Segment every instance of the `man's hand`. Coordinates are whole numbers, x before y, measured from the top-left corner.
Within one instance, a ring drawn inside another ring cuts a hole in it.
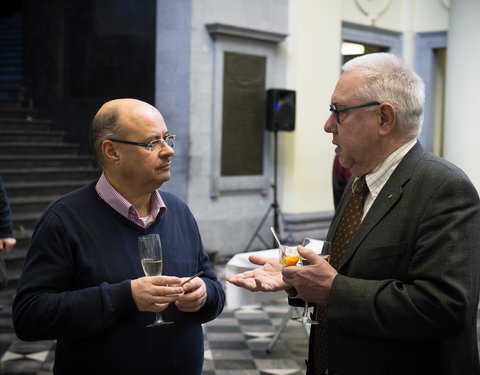
[[[131,281],[131,289],[133,298],[139,311],[150,312],[160,312],[164,310],[168,307],[169,303],[177,301],[180,293],[183,293],[183,288],[180,287],[181,279],[177,277],[169,276],[153,276],[151,277],[142,277]]]
[[[282,266],[279,262],[279,258],[266,258],[255,255],[251,255],[249,258],[250,262],[262,266],[254,270],[234,275],[227,276],[226,280],[235,285],[246,289],[252,291],[273,292],[286,289],[289,287],[283,280],[281,270],[282,272]]]
[[[284,282],[292,286],[298,292],[298,296],[305,301],[320,303],[328,303],[331,287],[334,279],[338,273],[331,265],[320,256],[313,251],[298,245],[298,251],[301,256],[309,262],[309,266],[291,267],[284,267],[282,273]]]
[[[16,239],[14,238],[0,238],[0,251],[3,252],[8,252],[12,250],[16,243]]]
[[[205,303],[207,299],[207,291],[205,283],[202,278],[196,276],[195,278],[186,283],[183,287],[184,294],[179,296],[178,300],[175,303],[176,307],[181,311],[186,312],[195,312],[201,309]],[[187,277],[182,278],[182,283],[189,278]]]

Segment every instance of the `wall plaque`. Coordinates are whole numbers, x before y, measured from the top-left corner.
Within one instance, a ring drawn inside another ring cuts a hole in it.
[[[223,103],[221,154],[221,176],[263,175],[264,134],[265,122],[265,85],[266,57],[232,52],[224,52]]]

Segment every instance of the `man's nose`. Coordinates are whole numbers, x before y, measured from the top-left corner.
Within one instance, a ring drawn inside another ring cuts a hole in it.
[[[327,119],[324,125],[324,131],[328,133],[333,133],[336,128],[337,124],[336,123],[335,117],[332,112]]]

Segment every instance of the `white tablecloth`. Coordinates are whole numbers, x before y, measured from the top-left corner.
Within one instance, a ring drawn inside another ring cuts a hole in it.
[[[226,304],[227,308],[235,309],[247,305],[253,305],[280,299],[282,298],[286,298],[287,295],[285,291],[273,292],[252,292],[234,285],[226,281]],[[240,253],[233,256],[231,260],[227,263],[225,271],[226,276],[248,271],[260,267],[248,261],[249,255],[257,255],[269,258],[279,258],[279,250],[278,249],[270,249],[251,252]],[[323,241],[317,240],[313,240],[307,247],[320,253]]]
[[[286,298],[287,294],[283,291],[266,293],[262,292],[252,292],[234,285],[226,281],[226,304],[227,308],[235,309],[247,305],[252,305],[271,301],[283,298]],[[234,255],[231,260],[227,263],[225,271],[226,276],[248,271],[260,267],[248,261],[249,255],[257,255],[269,258],[279,258],[279,249],[269,249],[258,251],[241,253]]]

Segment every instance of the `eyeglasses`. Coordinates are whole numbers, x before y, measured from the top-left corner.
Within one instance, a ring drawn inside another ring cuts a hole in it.
[[[156,149],[161,148],[166,144],[167,145],[171,148],[173,148],[175,144],[176,139],[176,135],[167,135],[166,137],[162,138],[156,139],[148,143],[141,143],[122,140],[116,139],[107,139],[113,142],[144,147],[150,152]]]
[[[378,102],[372,102],[368,103],[354,106],[346,107],[338,109],[332,104],[329,105],[329,111],[333,113],[336,119],[337,123],[340,123],[340,113],[353,109],[360,108],[377,105],[378,105],[382,104]]]

